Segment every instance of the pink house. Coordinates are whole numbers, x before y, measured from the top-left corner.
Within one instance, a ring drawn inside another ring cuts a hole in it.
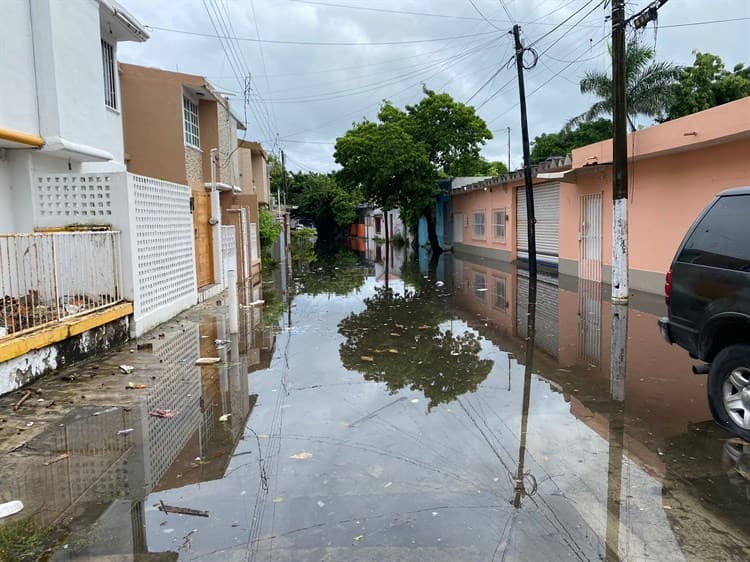
[[[630,285],[633,289],[654,293],[663,292],[664,276],[685,233],[706,204],[719,192],[728,188],[750,185],[750,96],[730,103],[633,133],[628,136],[629,154]],[[574,150],[571,162],[555,162],[535,170],[534,186],[539,261],[558,267],[560,274],[607,282],[611,277],[612,141],[608,140]],[[454,243],[456,251],[508,261],[525,258],[525,205],[522,173],[472,184],[453,191]]]

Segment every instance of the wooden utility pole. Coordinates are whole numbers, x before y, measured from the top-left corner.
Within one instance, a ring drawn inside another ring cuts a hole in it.
[[[625,35],[625,0],[612,0],[612,72],[613,94],[613,220],[612,243],[612,303],[627,305],[629,296],[628,279],[628,181],[627,136],[626,68]]]
[[[517,70],[520,102],[523,151],[523,159],[527,214],[528,256],[529,277],[535,279],[537,274],[535,223],[535,218],[533,196],[533,190],[530,161],[529,136],[527,122],[527,114],[524,77],[524,64],[523,60],[524,48],[520,39],[520,27],[516,24],[513,28],[513,33],[515,44],[515,57]]]

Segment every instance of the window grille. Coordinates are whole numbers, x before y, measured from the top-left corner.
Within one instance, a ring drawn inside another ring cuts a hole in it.
[[[195,148],[200,148],[199,124],[198,113],[198,105],[183,95],[183,108],[184,124],[185,142],[186,144]]]
[[[110,108],[117,109],[116,71],[116,67],[114,53],[114,47],[102,39],[101,43],[103,67],[105,105]]]

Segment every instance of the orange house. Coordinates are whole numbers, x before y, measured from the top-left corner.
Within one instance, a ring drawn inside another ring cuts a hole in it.
[[[685,233],[708,202],[723,189],[750,185],[750,96],[701,112],[628,134],[629,168],[629,284],[633,290],[660,294],[663,290],[664,276]],[[534,191],[539,261],[558,268],[559,274],[608,283],[611,278],[612,180],[612,139],[573,150],[571,161],[546,163],[534,168]],[[455,251],[512,262],[525,259],[525,204],[522,173],[516,173],[453,189],[454,243]]]

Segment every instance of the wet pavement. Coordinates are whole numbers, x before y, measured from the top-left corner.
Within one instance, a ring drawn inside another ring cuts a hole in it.
[[[750,448],[714,426],[705,401],[705,378],[691,374],[688,354],[661,341],[655,319],[664,312],[661,299],[637,294],[629,310],[625,373],[611,373],[611,309],[606,286],[549,275],[538,281],[533,344],[527,339],[529,282],[526,274],[510,265],[447,255],[431,268],[392,248],[390,270],[384,270],[385,250],[362,248],[315,254],[299,251],[293,272],[282,265],[263,287],[264,309],[243,306],[241,334],[228,335],[225,306],[210,302],[194,309],[129,347],[77,368],[73,382],[59,376],[40,384],[44,392],[0,423],[0,500],[22,499],[35,520],[59,530],[52,560],[448,560],[746,560],[750,558]],[[207,511],[208,517],[162,512],[161,505]],[[148,414],[158,408],[177,409],[176,417],[162,419]],[[135,366],[133,375],[113,374],[124,361]],[[216,365],[195,366],[197,357],[218,356]],[[15,397],[6,397],[0,406],[7,412]],[[124,391],[128,382],[148,388]]]

